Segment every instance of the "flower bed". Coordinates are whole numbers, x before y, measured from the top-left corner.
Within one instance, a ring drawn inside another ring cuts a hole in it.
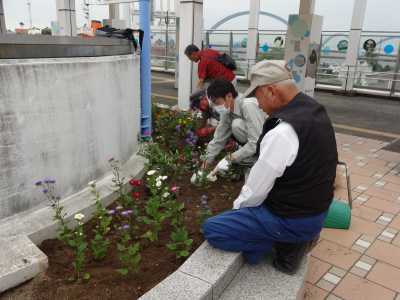
[[[198,171],[204,150],[204,141],[199,140],[195,133],[200,120],[188,113],[154,109],[154,138],[156,142],[144,145],[141,153],[149,159],[145,177],[141,180],[120,178],[119,161],[111,159],[110,163],[114,176],[113,184],[120,197],[114,204],[107,208],[101,207],[95,181],[89,184],[97,208],[92,220],[85,224],[81,222],[84,216],[79,214],[75,216],[76,224],[63,224],[63,209],[59,204],[54,180],[45,180],[36,183],[51,203],[60,226],[58,239],[46,240],[39,247],[49,257],[49,267],[46,272],[27,283],[4,294],[3,298],[22,299],[136,299],[176,270],[195,249],[202,243],[201,224],[208,216],[232,208],[232,202],[241,189],[242,182],[227,176],[212,184],[200,176],[193,186],[190,181],[192,174]],[[124,187],[127,180],[133,190],[128,192]]]

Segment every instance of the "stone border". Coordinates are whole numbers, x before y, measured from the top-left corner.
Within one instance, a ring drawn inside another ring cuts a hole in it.
[[[186,261],[180,268],[139,299],[144,300],[174,299],[178,300],[193,299],[218,299],[221,294],[237,274],[243,263],[242,255],[239,253],[227,252],[216,249],[210,246],[207,242],[204,242]]]
[[[138,299],[141,300],[188,300],[186,299],[202,300],[233,299],[233,293],[239,299],[246,299],[247,295],[251,299],[260,299],[260,295],[265,299],[303,299],[304,295],[305,281],[305,277],[308,267],[308,257],[303,261],[302,266],[298,272],[292,276],[281,273],[273,268],[270,259],[256,266],[251,266],[244,263],[241,253],[226,252],[214,248],[205,241],[186,261],[181,267],[152,289]],[[251,278],[252,282],[247,282],[246,278]]]
[[[44,240],[56,237],[57,224],[53,219],[53,213],[51,208],[47,206],[32,211],[21,213],[5,219],[0,222],[0,243],[5,246],[0,247],[0,293],[6,290],[16,286],[34,277],[47,269],[48,263],[46,255],[37,247]],[[75,223],[73,216],[77,213],[83,213],[85,216],[84,222],[89,221],[95,209],[95,204],[89,188],[86,188],[81,191],[66,198],[61,201],[66,213],[66,220],[73,226]],[[128,178],[141,178],[144,174],[145,158],[134,154],[121,168],[121,175]],[[101,201],[105,207],[111,204],[118,198],[118,194],[114,191],[111,174],[107,174],[103,179],[97,181],[97,189],[100,195]],[[128,182],[125,186],[129,187]]]

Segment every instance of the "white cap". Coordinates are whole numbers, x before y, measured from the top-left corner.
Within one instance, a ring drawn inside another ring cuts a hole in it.
[[[263,60],[252,67],[250,74],[250,86],[244,94],[244,98],[254,97],[255,90],[260,86],[269,85],[280,82],[285,80],[292,79],[291,73],[286,66],[286,62],[281,60]]]

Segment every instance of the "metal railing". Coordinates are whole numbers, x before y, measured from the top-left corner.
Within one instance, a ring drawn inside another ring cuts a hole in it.
[[[317,71],[317,87],[341,90],[346,92],[361,91],[367,93],[399,97],[400,89],[400,60],[398,46],[400,42],[400,32],[363,32],[360,46],[360,50],[368,39],[374,39],[376,46],[375,52],[371,54],[361,50],[356,66],[343,66],[346,56],[349,32],[343,31],[324,31],[321,36],[320,66]],[[247,60],[247,30],[215,30],[203,32],[203,46],[212,48],[229,54],[236,60],[238,68],[236,72],[238,76],[246,77],[248,71],[255,62]],[[165,30],[153,32],[152,63],[154,67],[161,68],[165,70],[173,71],[176,63],[175,31],[171,31],[167,35]],[[284,59],[285,39],[286,31],[278,30],[271,30],[267,31],[261,30],[258,37],[259,44],[257,60],[268,59]],[[351,90],[347,89],[350,81],[354,82]],[[172,41],[173,45],[169,45]]]

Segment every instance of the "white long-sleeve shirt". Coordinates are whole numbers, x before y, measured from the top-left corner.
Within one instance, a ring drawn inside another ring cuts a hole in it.
[[[267,197],[273,186],[276,179],[282,176],[286,168],[292,165],[296,159],[299,147],[299,139],[293,127],[288,123],[284,122],[280,122],[277,126],[266,134],[261,142],[260,149],[260,154],[258,159],[251,170],[249,176],[238,197],[234,202],[233,208],[236,209],[247,207],[255,207],[261,205]]]

